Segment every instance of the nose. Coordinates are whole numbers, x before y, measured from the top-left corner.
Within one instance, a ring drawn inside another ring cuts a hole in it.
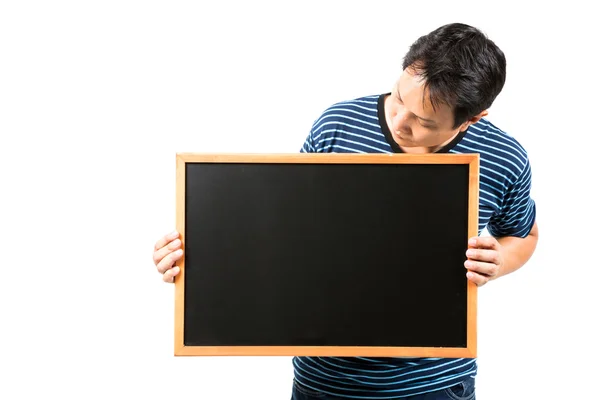
[[[393,118],[393,128],[397,131],[405,132],[409,132],[410,130],[408,122],[408,114],[403,107],[399,107],[396,111],[396,113]]]

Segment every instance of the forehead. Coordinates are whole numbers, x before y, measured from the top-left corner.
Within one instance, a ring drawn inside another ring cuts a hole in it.
[[[413,113],[421,117],[434,120],[441,122],[447,119],[453,119],[453,114],[451,109],[447,104],[439,103],[434,107],[430,100],[430,93],[422,77],[407,69],[402,74],[398,80],[395,89],[400,96],[406,108]]]
[[[401,87],[403,91],[409,91],[422,94],[424,90],[424,81],[422,77],[417,75],[413,72],[407,69],[402,72],[402,74],[398,80],[397,85],[400,89]]]

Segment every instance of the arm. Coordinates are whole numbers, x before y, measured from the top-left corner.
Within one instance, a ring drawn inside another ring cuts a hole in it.
[[[519,176],[504,194],[502,206],[496,214],[492,216],[488,224],[488,230],[491,236],[477,237],[469,239],[469,248],[466,253],[467,259],[464,266],[468,269],[467,277],[480,287],[489,281],[509,274],[521,268],[531,257],[537,245],[538,239],[538,228],[536,220],[535,203],[530,197],[531,179],[531,169],[529,161],[525,158],[524,167]]]
[[[538,230],[537,223],[534,224],[530,232],[526,237],[522,238],[514,236],[507,236],[496,238],[492,236],[479,237],[471,238],[469,242],[469,249],[467,252],[467,260],[464,265],[468,269],[467,278],[479,286],[483,286],[487,282],[509,274],[519,269],[530,259],[536,248],[538,239]]]
[[[513,237],[511,236],[498,238],[497,240],[502,251],[502,257],[503,262],[499,269],[498,273],[496,277],[504,276],[513,272],[520,268],[530,259],[534,252],[538,241],[538,227],[536,222],[533,226],[531,231],[527,237],[523,238]]]

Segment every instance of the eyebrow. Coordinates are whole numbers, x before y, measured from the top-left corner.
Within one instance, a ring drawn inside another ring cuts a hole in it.
[[[429,119],[424,118],[417,115],[413,113],[417,118],[422,120],[428,122],[435,124],[436,124],[436,121]],[[402,100],[398,86],[397,84],[395,88],[396,90],[396,92],[400,100],[402,101]]]

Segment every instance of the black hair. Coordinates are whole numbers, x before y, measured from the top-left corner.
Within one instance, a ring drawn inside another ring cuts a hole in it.
[[[429,90],[431,104],[434,108],[441,103],[447,104],[454,112],[454,128],[491,106],[493,102],[504,86],[506,75],[506,61],[504,53],[482,32],[476,28],[462,23],[451,23],[440,27],[417,39],[410,47],[403,60],[403,70],[408,68],[423,79],[425,87]]]

